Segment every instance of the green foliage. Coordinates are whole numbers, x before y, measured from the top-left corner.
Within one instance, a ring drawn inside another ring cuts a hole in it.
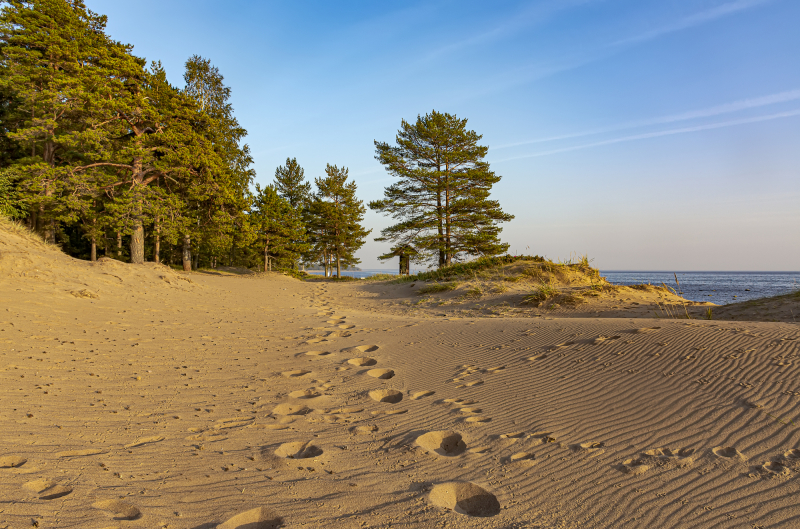
[[[506,256],[484,257],[463,263],[458,263],[432,271],[422,272],[412,275],[398,277],[394,280],[399,283],[413,282],[418,280],[423,281],[434,280],[441,281],[459,277],[471,277],[475,274],[481,271],[520,261],[528,261],[545,262],[544,257],[534,256],[516,256],[504,255]]]
[[[355,256],[355,252],[364,244],[366,236],[372,231],[364,228],[362,224],[365,211],[362,200],[357,199],[355,194],[357,187],[355,182],[348,182],[348,168],[327,164],[325,177],[316,178],[315,182],[318,192],[314,197],[309,209],[310,222],[308,226],[313,247],[313,255],[317,255],[326,267],[326,276],[329,269],[335,263],[338,278],[342,265],[351,266],[361,262]]]
[[[0,169],[0,216],[11,219],[22,218],[24,215],[24,207],[16,188],[13,171],[5,170]]]
[[[282,259],[294,262],[301,253],[307,250],[305,229],[298,211],[294,209],[287,200],[279,196],[275,188],[269,184],[263,189],[256,183],[256,193],[253,206],[253,210],[250,216],[250,224],[258,242],[263,247],[264,265],[264,271],[271,271],[271,262],[275,259]]]
[[[286,158],[286,166],[280,166],[276,169],[275,176],[275,185],[276,190],[280,196],[288,201],[294,209],[301,210],[307,208],[311,197],[311,185],[304,178],[304,170],[297,162],[296,158]]]
[[[410,245],[419,252],[415,257],[415,261],[433,260],[441,268],[468,256],[493,256],[507,251],[509,245],[499,242],[500,223],[512,220],[513,216],[502,212],[498,202],[489,199],[491,188],[502,178],[492,172],[484,159],[489,147],[477,145],[482,136],[466,129],[467,120],[434,111],[424,116],[419,116],[413,125],[403,120],[394,146],[375,140],[376,158],[386,169],[388,173],[400,180],[385,189],[383,199],[370,202],[369,207],[389,215],[398,222],[382,231],[376,241],[390,241],[398,245]]]
[[[422,287],[417,291],[417,294],[422,295],[424,294],[445,292],[455,290],[458,286],[458,282],[448,282],[446,283],[436,283]]]

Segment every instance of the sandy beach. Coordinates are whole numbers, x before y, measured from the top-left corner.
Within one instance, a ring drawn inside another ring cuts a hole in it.
[[[571,528],[614,527],[771,528],[800,526],[800,431],[799,326],[787,317],[778,321],[749,321],[743,308],[735,320],[699,319],[705,307],[692,307],[694,319],[658,317],[630,292],[577,309],[544,311],[497,301],[497,308],[446,304],[441,296],[419,305],[418,286],[365,282],[304,282],[278,274],[178,273],[155,263],[136,266],[105,259],[93,263],[76,260],[18,233],[1,232],[0,249],[0,528],[254,528],[258,527],[427,528]]]

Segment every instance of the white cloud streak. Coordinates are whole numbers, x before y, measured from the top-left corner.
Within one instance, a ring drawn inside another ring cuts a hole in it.
[[[521,159],[540,157],[620,143],[666,136],[710,130],[748,124],[768,121],[796,116],[800,116],[800,109],[793,110],[761,116],[732,120],[710,124],[651,132],[620,137],[586,144],[567,147],[512,157],[494,161],[491,163],[497,163]]]
[[[726,3],[710,9],[696,13],[674,23],[614,42],[611,46],[623,46],[646,41],[654,39],[670,33],[676,32],[696,26],[770,2],[771,0],[737,0],[735,1]]]
[[[800,99],[800,89],[796,89],[754,98],[746,99],[706,108],[677,114],[630,122],[612,126],[584,131],[529,140],[496,146],[493,150],[508,148],[519,146],[583,137],[629,129],[685,121],[722,115],[770,105],[794,101]]]

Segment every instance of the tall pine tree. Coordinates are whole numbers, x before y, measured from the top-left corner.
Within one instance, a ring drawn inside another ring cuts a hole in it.
[[[489,147],[477,145],[482,136],[466,128],[467,120],[434,111],[424,116],[418,116],[416,123],[411,124],[403,120],[394,145],[376,141],[376,158],[385,168],[389,174],[400,179],[385,189],[383,199],[370,202],[369,208],[388,214],[398,222],[382,231],[376,241],[390,241],[396,244],[413,246],[419,253],[419,258],[433,258],[441,268],[470,255],[496,255],[507,251],[508,245],[499,241],[500,223],[512,220],[513,216],[503,212],[498,202],[489,198],[491,189],[502,178],[491,171],[485,159]]]
[[[355,256],[355,252],[363,246],[366,237],[371,231],[364,228],[362,224],[365,211],[364,203],[355,196],[357,188],[355,182],[347,182],[349,169],[328,164],[326,168],[326,176],[314,179],[318,192],[312,207],[311,216],[314,220],[313,228],[316,236],[315,244],[322,252],[326,262],[336,262],[337,277],[341,277],[341,266],[343,262],[347,266],[361,262]]]
[[[250,221],[258,242],[262,245],[264,261],[264,272],[272,271],[272,263],[277,260],[294,263],[300,254],[307,250],[305,228],[299,213],[287,200],[279,196],[275,188],[269,184],[263,189],[256,183],[256,191]]]

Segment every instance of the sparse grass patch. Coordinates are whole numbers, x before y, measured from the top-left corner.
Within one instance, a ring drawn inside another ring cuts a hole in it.
[[[499,293],[497,294],[503,293],[509,290],[509,287],[505,285],[501,284],[496,286],[490,291],[493,293]]]
[[[284,274],[299,280],[303,280],[307,278],[310,274],[307,273],[307,272],[289,268],[280,268],[275,270]]]
[[[432,293],[438,293],[450,291],[455,290],[458,286],[458,282],[448,282],[446,283],[436,283],[429,285],[427,285],[419,289],[417,293],[421,295]]]
[[[59,248],[54,244],[45,242],[43,238],[37,233],[28,228],[27,226],[20,222],[10,219],[4,215],[0,215],[0,229],[17,235],[27,239],[35,244],[55,249]]]
[[[560,292],[551,281],[547,283],[543,283],[536,287],[532,293],[524,298],[522,302],[539,306],[541,303],[558,295]]]
[[[480,286],[475,286],[465,291],[465,296],[468,297],[480,297],[484,294]]]
[[[366,280],[373,281],[380,281],[393,280],[391,281],[397,280],[400,276],[392,274],[376,274],[366,278]]]
[[[505,276],[503,277],[503,281],[515,283],[513,282],[519,282],[522,278],[522,276],[518,275],[514,276]]]

